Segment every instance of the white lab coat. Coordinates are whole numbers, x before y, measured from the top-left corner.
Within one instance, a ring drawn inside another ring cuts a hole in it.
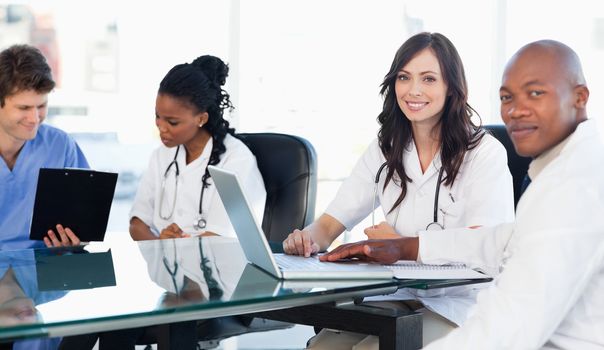
[[[558,156],[553,160],[534,178],[518,204],[515,223],[470,232],[462,229],[447,232],[445,240],[428,231],[420,233],[420,251],[424,262],[435,263],[449,261],[460,261],[491,271],[503,270],[492,285],[479,294],[477,303],[464,325],[444,338],[430,345],[427,349],[534,349],[539,348],[572,349],[602,349],[604,345],[604,222],[602,218],[604,211],[604,148],[594,122],[589,120],[580,124]]]
[[[514,220],[513,188],[512,179],[507,164],[507,153],[502,144],[492,136],[487,134],[475,148],[466,153],[464,160],[452,188],[443,185],[440,190],[438,208],[438,221],[447,228],[455,228],[479,225],[494,225]],[[411,181],[407,187],[407,195],[399,207],[392,212],[388,213],[402,190],[391,181],[384,192],[382,190],[386,177],[386,167],[380,176],[377,203],[376,208],[380,205],[389,224],[395,228],[396,232],[404,236],[415,236],[433,221],[434,199],[438,174],[441,164],[439,154],[423,175],[415,145],[412,141],[407,148],[404,155],[404,166]],[[376,173],[385,160],[376,139],[368,148],[356,165],[351,175],[344,181],[335,198],[327,208],[326,213],[334,217],[349,230],[371,213]],[[404,289],[390,296],[372,297],[365,300],[405,300],[417,298],[423,302],[426,307],[460,325],[466,318],[468,310],[475,301],[475,290],[484,286],[465,286],[461,287],[423,291]],[[441,230],[436,234],[445,234]]]
[[[505,148],[492,135],[485,135],[478,146],[467,153],[452,188],[443,185],[440,190],[438,208],[438,221],[447,228],[465,227],[475,225],[493,225],[513,220],[514,216],[512,179],[507,166],[507,154]],[[396,232],[404,236],[415,236],[433,221],[434,198],[438,174],[441,164],[439,153],[424,174],[422,173],[415,144],[411,141],[404,155],[404,166],[411,181],[407,187],[407,195],[399,207],[392,212],[388,213],[400,194],[401,188],[391,181],[383,192],[382,189],[386,179],[387,167],[382,173],[379,180],[376,208],[381,206],[388,223],[395,228]],[[336,218],[349,230],[371,213],[376,173],[385,160],[378,144],[378,140],[374,140],[359,160],[349,177],[344,181],[335,198],[327,208],[326,213]]]
[[[185,233],[198,234],[207,231],[213,232],[226,237],[236,237],[235,233],[222,202],[218,194],[211,178],[207,181],[210,185],[205,191],[202,206],[203,216],[207,222],[206,228],[201,230],[195,228],[194,224],[199,216],[199,205],[202,182],[202,178],[209,160],[213,146],[212,142],[208,142],[202,154],[195,160],[187,165],[186,160],[186,152],[182,146],[177,159],[180,170],[176,196],[176,204],[172,216],[167,220],[161,219],[159,206],[163,204],[162,215],[167,216],[171,211],[175,188],[175,166],[171,168],[166,181],[163,203],[160,203],[162,184],[167,167],[174,158],[176,148],[168,148],[162,145],[152,153],[148,169],[143,175],[133,206],[130,213],[130,217],[137,217],[150,227],[153,233],[158,236],[164,228],[175,222]],[[255,157],[243,142],[228,134],[224,141],[226,151],[220,157],[220,161],[216,166],[235,172],[238,176],[244,191],[254,210],[257,219],[261,222],[263,216],[266,194],[262,177],[258,169]]]

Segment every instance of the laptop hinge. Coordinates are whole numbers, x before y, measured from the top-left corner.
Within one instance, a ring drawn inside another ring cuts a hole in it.
[[[338,300],[334,301],[334,305],[335,307],[350,306],[355,304],[355,299],[353,298],[348,299]]]

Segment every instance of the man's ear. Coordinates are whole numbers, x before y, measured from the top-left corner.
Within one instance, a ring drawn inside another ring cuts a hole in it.
[[[579,85],[575,87],[573,91],[575,100],[575,107],[579,109],[585,109],[586,107],[587,102],[589,98],[589,90],[586,85]]]

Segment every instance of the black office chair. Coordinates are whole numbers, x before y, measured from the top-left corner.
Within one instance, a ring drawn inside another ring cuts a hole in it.
[[[300,137],[291,135],[274,133],[244,133],[237,135],[249,148],[256,157],[259,169],[263,177],[267,194],[262,226],[264,232],[274,252],[282,252],[282,242],[290,232],[297,228],[303,228],[314,220],[317,184],[317,168],[316,153],[312,145],[306,140]],[[206,349],[217,347],[222,339],[247,333],[291,328],[294,324],[243,315],[202,320],[198,321],[197,328],[199,348]],[[165,330],[159,326],[150,328],[137,343],[146,344],[155,343]]]
[[[504,146],[507,152],[508,163],[508,167],[513,178],[514,202],[515,208],[521,195],[521,189],[524,178],[527,173],[528,168],[531,158],[518,155],[515,150],[514,146],[503,124],[484,125],[484,127],[487,131],[501,142]]]
[[[317,184],[317,168],[316,153],[312,145],[306,140],[300,137],[291,135],[274,133],[249,133],[238,135],[254,154],[257,160],[259,169],[263,177],[267,193],[267,197],[262,225],[263,230],[274,251],[282,251],[281,243],[293,229],[305,227],[314,220]]]

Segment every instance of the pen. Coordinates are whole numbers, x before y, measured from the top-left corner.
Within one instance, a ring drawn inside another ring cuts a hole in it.
[[[449,196],[452,202],[455,203],[454,197],[453,197],[451,193],[449,193]]]

